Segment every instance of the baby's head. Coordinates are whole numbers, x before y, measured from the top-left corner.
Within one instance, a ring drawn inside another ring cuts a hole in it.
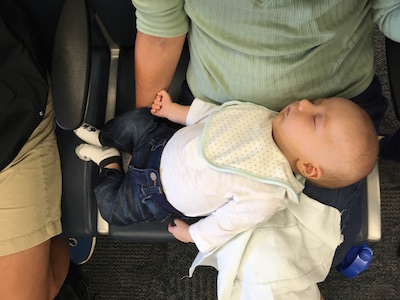
[[[372,170],[377,159],[378,151],[378,145],[377,134],[370,118],[365,111],[351,101],[343,98],[330,98],[317,100],[313,103],[305,99],[291,104],[284,108],[273,120],[273,137],[277,145],[288,160],[293,171],[302,175],[319,186],[334,188],[343,187],[354,183],[367,176]]]

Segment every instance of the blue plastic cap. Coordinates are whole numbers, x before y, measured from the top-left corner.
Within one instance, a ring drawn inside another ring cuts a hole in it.
[[[350,249],[348,253],[341,263],[337,267],[337,269],[340,273],[349,278],[352,278],[356,276],[367,269],[371,261],[373,255],[372,251],[366,243],[362,244],[364,245],[358,246],[354,246]]]

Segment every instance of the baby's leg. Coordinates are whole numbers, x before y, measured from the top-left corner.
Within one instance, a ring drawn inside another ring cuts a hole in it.
[[[93,145],[101,147],[102,145],[99,139],[100,130],[93,126],[85,123],[78,128],[74,130],[74,133],[81,139],[87,143]]]
[[[154,118],[150,113],[149,109],[141,109],[137,110],[129,111],[107,122],[101,130],[92,125],[86,123],[82,124],[79,128],[74,130],[75,134],[82,140],[91,145],[102,147],[106,146],[113,147],[125,152],[131,153],[134,145],[137,145],[140,140],[148,133],[153,131],[159,124],[158,122],[154,122]]]
[[[161,125],[155,117],[151,114],[149,109],[145,108],[127,112],[120,115],[106,124],[101,131],[99,135],[99,139],[102,145],[116,148],[123,152],[132,153],[134,149],[138,149],[149,141],[153,137],[153,133],[157,131]]]
[[[134,149],[138,149],[147,144],[155,137],[163,137],[169,132],[175,132],[176,129],[171,128],[164,123],[160,122],[158,118],[154,117],[147,108],[145,108],[127,112],[116,117],[115,119],[111,120],[100,130],[88,124],[84,124],[79,128],[74,131],[79,138],[92,145],[113,147],[123,152],[132,153]]]
[[[101,169],[106,168],[110,168],[114,169],[121,170],[121,161],[120,152],[116,148],[106,147],[100,147],[93,145],[85,144],[81,144],[74,150],[79,158],[86,161],[90,161],[91,160],[98,165]]]
[[[155,218],[146,205],[140,199],[140,194],[138,194],[138,190],[133,184],[134,180],[130,171],[126,174],[113,169],[104,168],[100,174],[99,183],[94,191],[100,212],[103,218],[110,224],[118,225],[120,226],[152,220]]]

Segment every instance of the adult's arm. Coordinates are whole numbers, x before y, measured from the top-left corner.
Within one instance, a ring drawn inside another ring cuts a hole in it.
[[[387,37],[393,40],[393,41],[400,42],[400,0],[375,0],[372,7],[373,11],[373,17],[375,22],[376,22],[380,29],[385,35]]]
[[[143,107],[150,107],[158,91],[163,90],[163,89],[168,90],[179,60],[185,40],[186,34],[177,37],[167,38],[154,36],[138,31],[137,33],[135,47],[135,70],[136,92],[136,108]]]

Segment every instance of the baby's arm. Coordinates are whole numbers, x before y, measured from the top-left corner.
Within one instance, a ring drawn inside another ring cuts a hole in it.
[[[157,93],[156,97],[153,102],[151,109],[151,113],[156,116],[166,118],[171,121],[182,125],[186,125],[186,120],[190,107],[191,106],[186,106],[178,104],[179,103],[174,103],[168,93],[164,90]]]
[[[259,192],[246,195],[235,195],[232,199],[209,215],[190,225],[189,230],[190,235],[200,252],[206,253],[226,243],[235,236],[268,220],[276,213],[286,207],[288,201],[279,194],[268,192]]]
[[[255,200],[254,195],[236,197],[236,200],[232,200],[219,208],[210,215],[190,225],[179,219],[174,219],[174,224],[169,224],[168,228],[169,232],[173,234],[176,239],[186,243],[195,243],[200,252],[207,252],[225,243],[236,235],[261,223],[266,221],[277,212],[285,208],[287,204],[283,198],[279,197],[275,197],[269,193],[260,193],[259,201]]]

